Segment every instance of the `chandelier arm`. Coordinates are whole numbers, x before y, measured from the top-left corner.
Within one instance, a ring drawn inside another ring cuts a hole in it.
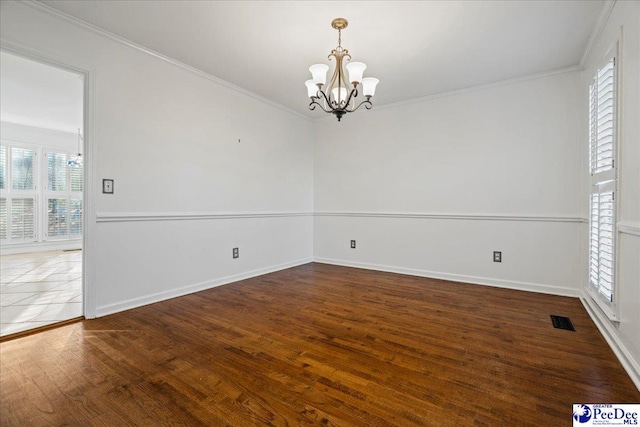
[[[327,106],[331,108],[331,102],[329,98],[326,93],[322,90],[317,91],[320,93],[326,102]],[[325,110],[326,112],[326,109]]]
[[[332,110],[327,110],[322,104],[317,102],[317,98],[315,99],[313,99],[311,103],[309,105],[309,109],[311,110],[315,110],[316,106],[319,106],[324,112],[328,113],[332,113],[334,111]]]
[[[360,107],[364,105],[367,110],[371,110],[371,109],[373,105],[370,99],[365,99],[367,100],[364,100],[356,107],[350,110],[345,110],[350,113],[357,111]]]
[[[352,98],[354,98],[358,96],[358,92],[357,87],[356,85],[350,92],[345,103],[345,108],[344,106],[345,111],[351,112],[348,109],[349,103],[351,102]],[[355,100],[354,103],[355,105]]]

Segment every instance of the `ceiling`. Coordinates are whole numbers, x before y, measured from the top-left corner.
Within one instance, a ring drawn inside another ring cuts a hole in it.
[[[329,26],[333,18],[343,17],[349,20],[349,27],[342,33],[342,45],[350,51],[354,60],[368,64],[365,75],[380,78],[373,104],[382,105],[579,65],[606,1],[559,0],[509,1],[267,1],[151,1],[41,0],[45,4],[145,47],[239,86],[291,109],[316,118],[320,113],[309,111],[304,81],[311,77],[307,67],[318,62],[328,63],[327,55],[337,44],[337,32]]]
[[[83,89],[84,84],[82,76],[68,71],[10,54],[5,52],[0,52],[0,121],[42,128],[77,133],[77,129],[83,129],[83,104],[84,100]]]

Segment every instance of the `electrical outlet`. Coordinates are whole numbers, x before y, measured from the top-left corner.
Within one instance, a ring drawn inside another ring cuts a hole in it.
[[[351,240],[350,243],[350,247],[351,249],[355,249],[356,247],[356,240]]]
[[[494,251],[493,254],[493,261],[496,262],[501,262],[502,256],[502,255],[501,251]]]
[[[233,258],[234,259],[239,258],[239,248],[233,248],[232,252]]]

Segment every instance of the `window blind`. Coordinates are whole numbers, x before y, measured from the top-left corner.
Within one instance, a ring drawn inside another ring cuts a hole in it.
[[[0,198],[0,239],[4,240],[7,239],[7,229],[8,225],[7,222],[8,217],[7,216],[7,198]]]
[[[590,225],[589,248],[590,252],[589,259],[589,275],[591,284],[598,288],[599,278],[599,193],[591,193],[590,214],[590,220],[589,218]]]
[[[0,146],[0,189],[6,189],[7,187],[7,146]]]
[[[11,201],[11,240],[35,240],[35,199],[31,198],[13,198]]]
[[[50,198],[47,203],[48,207],[47,213],[48,229],[47,237],[68,237],[68,223],[67,218],[68,214],[67,209],[67,199]]]
[[[49,152],[47,155],[47,160],[48,182],[47,189],[50,191],[65,191],[67,188],[67,175],[68,171],[67,160],[67,155],[64,153]]]
[[[596,300],[609,309],[608,314],[615,319],[613,307],[615,296],[616,205],[615,200],[615,192],[617,184],[617,177],[615,161],[616,151],[616,91],[616,78],[615,57],[610,57],[595,73],[589,92],[589,160],[591,180],[591,190],[589,208],[589,282],[598,297]]]
[[[71,236],[75,237],[82,236],[82,232],[83,226],[82,222],[83,214],[83,201],[76,199],[71,199],[70,220],[70,232]]]
[[[614,149],[613,145],[614,129],[614,57],[603,66],[603,68],[599,69],[595,78],[592,91],[592,117],[591,121],[595,124],[595,129],[591,130],[596,134],[592,134],[591,149],[591,173],[593,174],[612,169],[614,166]]]
[[[3,141],[0,147],[0,188],[2,192],[0,203],[0,240],[6,244],[53,240],[78,239],[82,237],[83,229],[83,168],[68,168],[67,161],[70,156],[68,152],[57,149],[50,150],[45,147],[31,147]]]
[[[615,222],[614,213],[615,209],[614,192],[609,190],[599,192],[596,189],[591,196],[590,229],[590,240],[589,275],[591,283],[606,300],[611,302],[613,299],[613,286],[615,267],[614,261],[615,247],[614,242]]]
[[[79,192],[83,191],[83,167],[75,167],[70,169],[70,176],[71,192]]]
[[[30,190],[34,189],[34,177],[33,175],[35,159],[35,152],[29,149],[13,147],[11,151],[12,163],[12,189],[17,190]]]

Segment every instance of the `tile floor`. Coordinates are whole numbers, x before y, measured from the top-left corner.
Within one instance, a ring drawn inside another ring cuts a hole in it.
[[[83,312],[82,303],[82,251],[49,251],[24,254],[6,255],[0,256],[0,336],[11,334],[81,316]]]

